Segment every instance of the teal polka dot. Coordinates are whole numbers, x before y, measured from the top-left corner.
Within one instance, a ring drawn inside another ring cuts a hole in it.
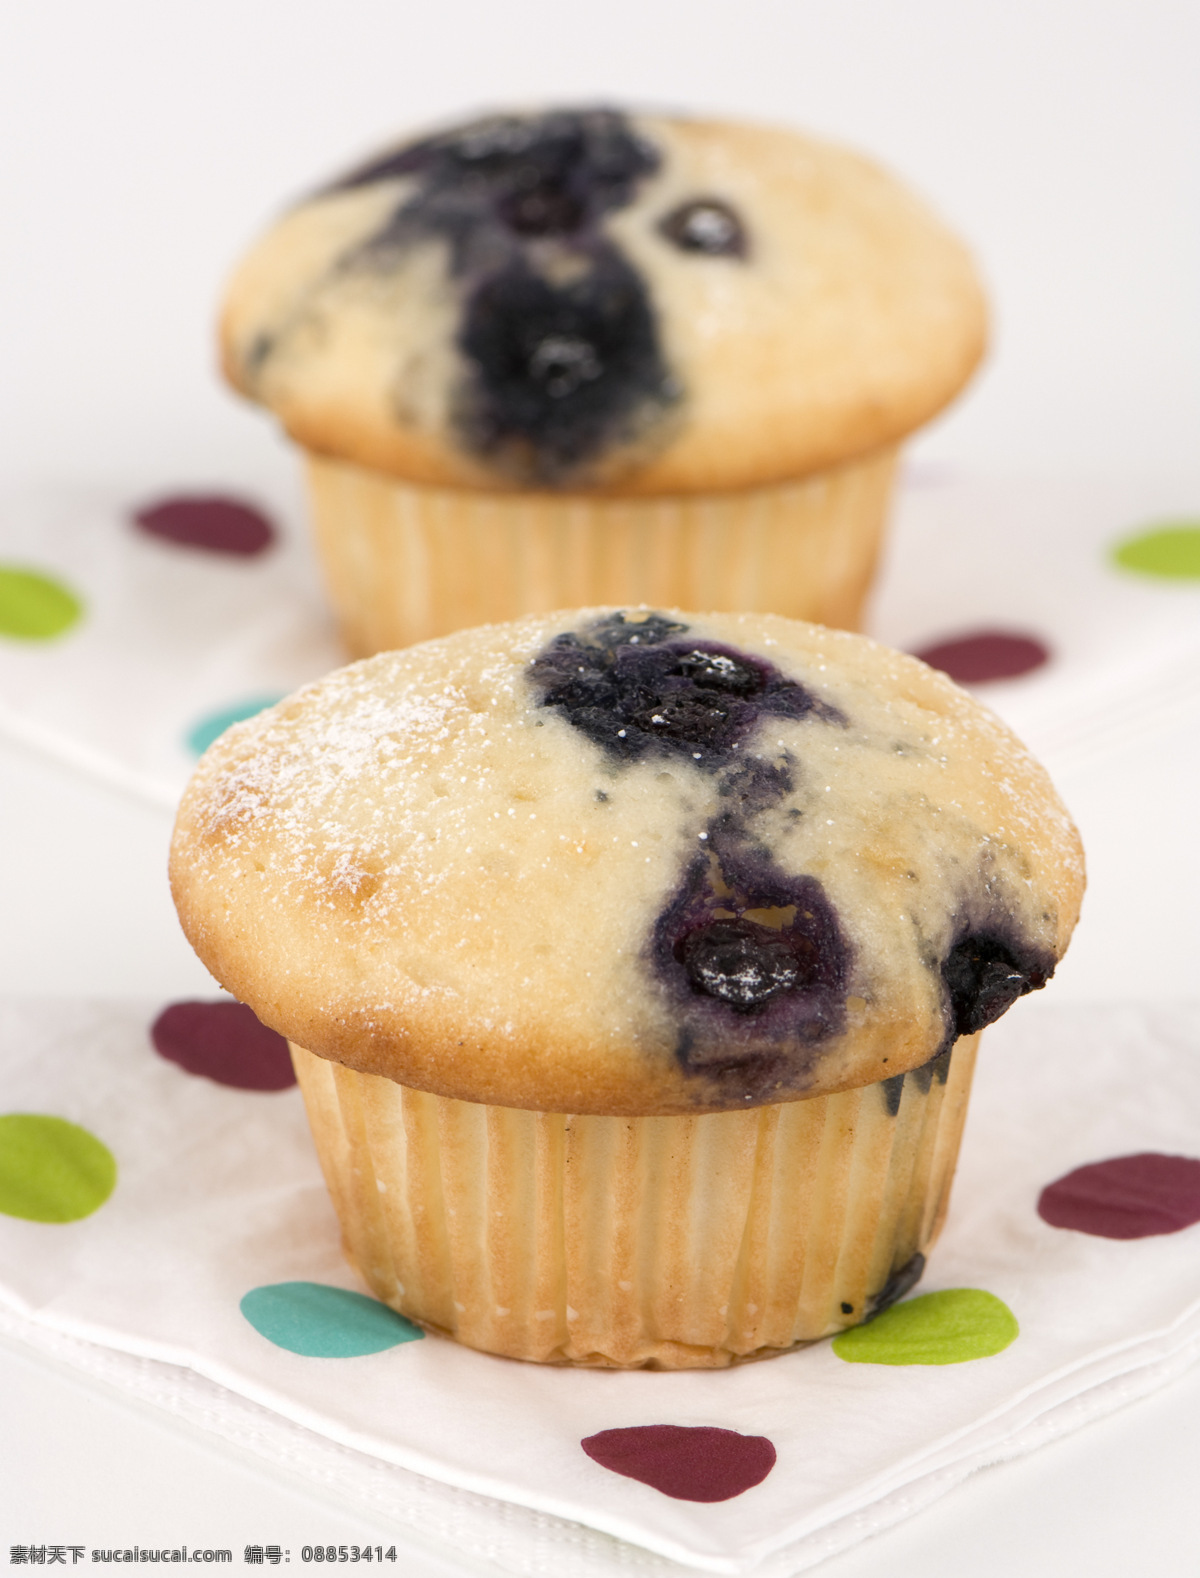
[[[0,1212],[27,1220],[48,1223],[67,1223],[90,1215],[106,1201],[115,1187],[118,1167],[110,1150],[87,1130],[59,1117],[37,1114],[7,1114],[0,1117]]]
[[[1019,1334],[1018,1321],[1006,1305],[990,1293],[975,1289],[955,1289],[926,1294],[891,1307],[866,1323],[837,1335],[832,1344],[834,1353],[845,1362],[893,1365],[942,1365],[960,1363],[997,1354],[1009,1346]]]
[[[423,1337],[421,1329],[377,1300],[349,1290],[313,1282],[299,1281],[260,1286],[245,1294],[239,1309],[255,1330],[277,1346],[304,1356],[341,1358],[373,1354]]]
[[[200,756],[233,724],[243,721],[276,704],[283,698],[278,693],[250,698],[202,718],[186,734],[186,745],[196,756]]]
[[[1163,521],[1116,545],[1112,557],[1119,566],[1143,574],[1166,579],[1200,579],[1200,521]]]
[[[83,612],[82,601],[62,583],[34,570],[11,566],[0,566],[0,635],[19,640],[37,641],[55,638],[77,623]]]

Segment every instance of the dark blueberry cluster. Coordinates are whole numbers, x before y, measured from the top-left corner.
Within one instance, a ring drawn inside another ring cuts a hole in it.
[[[999,1019],[1018,998],[1043,987],[1054,971],[1055,961],[1050,953],[1032,947],[1016,936],[1013,928],[994,921],[989,927],[960,934],[940,968],[946,996],[946,1032],[942,1046],[932,1059],[914,1070],[882,1080],[880,1088],[889,1113],[897,1114],[906,1080],[913,1082],[921,1093],[928,1092],[934,1079],[943,1084],[948,1076],[954,1042],[958,1037],[973,1034]]]
[[[457,412],[462,435],[474,451],[504,462],[508,470],[530,479],[553,483],[632,432],[652,409],[661,410],[671,403],[673,388],[660,354],[653,308],[640,277],[614,246],[599,243],[591,248],[587,270],[573,280],[553,285],[518,254],[506,266],[482,280],[469,297],[458,343],[477,373]]]
[[[941,972],[948,996],[954,1036],[971,1035],[999,1019],[1018,998],[1043,987],[1054,971],[1055,959],[1047,951],[1034,948],[1015,937],[1006,937],[994,929],[969,932],[955,943],[943,964]]]
[[[343,189],[401,176],[415,177],[415,188],[358,254],[358,263],[386,260],[394,250],[431,235],[448,242],[451,273],[464,293],[458,343],[471,374],[455,398],[455,422],[464,445],[521,480],[550,485],[566,481],[610,448],[649,429],[680,395],[661,350],[655,312],[645,282],[601,226],[606,215],[630,203],[640,182],[659,167],[659,153],[619,113],[598,109],[527,117],[497,116],[412,144],[357,170],[338,184]]]
[[[652,752],[681,756],[712,772],[728,765],[764,716],[798,719],[812,715],[828,722],[843,722],[841,715],[763,660],[712,642],[686,640],[687,627],[656,614],[639,622],[619,614],[585,631],[562,634],[532,662],[529,675],[542,694],[542,704],[558,711],[590,739],[620,760],[634,760]],[[764,804],[777,794],[783,769],[756,762],[741,769],[753,777]]]
[[[595,227],[603,215],[631,203],[639,181],[659,169],[659,152],[634,132],[624,114],[599,108],[581,111],[554,111],[534,116],[495,115],[407,145],[360,167],[335,184],[338,191],[399,177],[418,176],[422,185],[417,200],[426,225],[431,219],[465,251],[482,220],[491,219],[514,234],[526,237],[570,236]],[[391,221],[397,228],[413,220],[415,206],[407,203]],[[456,257],[456,268],[468,267],[467,257]]]
[[[664,359],[654,307],[644,280],[603,227],[607,216],[633,202],[639,185],[661,167],[660,153],[619,112],[597,108],[526,116],[496,115],[401,147],[354,170],[331,188],[336,192],[408,176],[412,184],[382,227],[344,263],[349,266],[386,266],[397,250],[434,236],[449,247],[450,272],[463,298],[457,343],[470,373],[453,402],[454,421],[463,445],[522,481],[551,486],[568,482],[613,447],[649,432],[681,398],[681,389]],[[660,221],[659,234],[687,254],[745,257],[745,227],[729,204],[706,196],[683,204]]]

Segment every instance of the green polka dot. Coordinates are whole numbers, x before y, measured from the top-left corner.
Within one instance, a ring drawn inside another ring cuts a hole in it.
[[[1008,1347],[1019,1334],[1018,1321],[1006,1305],[992,1294],[976,1289],[956,1289],[926,1294],[891,1307],[867,1323],[839,1334],[832,1343],[834,1353],[846,1362],[892,1365],[940,1365],[953,1364],[994,1355]]]
[[[11,566],[0,566],[0,635],[20,640],[47,640],[62,634],[77,622],[82,614],[83,606],[79,598],[60,582],[35,571]]]
[[[1174,521],[1161,523],[1125,540],[1114,549],[1113,558],[1120,567],[1151,576],[1172,579],[1200,579],[1200,521]]]
[[[186,737],[187,746],[197,756],[201,755],[232,725],[254,716],[283,699],[278,693],[250,698],[204,717],[189,730]]]
[[[241,1313],[260,1334],[279,1347],[306,1357],[353,1357],[376,1353],[423,1337],[421,1329],[379,1301],[347,1289],[306,1281],[295,1281],[257,1287],[244,1296],[240,1304]]]
[[[104,1144],[85,1129],[55,1116],[32,1114],[9,1114],[0,1116],[0,1212],[27,1220],[50,1223],[71,1222],[90,1215],[107,1200],[115,1187],[117,1172],[115,1158]]]

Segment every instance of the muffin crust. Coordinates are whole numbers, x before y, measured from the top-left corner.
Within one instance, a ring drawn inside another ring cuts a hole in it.
[[[290,434],[308,449],[424,485],[664,495],[734,490],[780,483],[887,447],[935,414],[964,384],[984,349],[985,313],[976,274],[964,247],[900,184],[857,154],[778,128],[592,109],[495,115],[390,149],[287,212],[250,252],[231,281],[222,321],[223,364],[233,385],[274,411]]]
[[[889,1080],[940,1058],[1050,976],[1076,922],[1084,882],[1079,838],[1043,771],[996,718],[934,670],[862,638],[774,617],[591,609],[478,629],[351,665],[226,733],[204,758],[181,806],[171,855],[172,886],[186,933],[211,972],[265,1021],[311,1052],[437,1095],[518,1108],[597,1115],[699,1113],[762,1105]]]

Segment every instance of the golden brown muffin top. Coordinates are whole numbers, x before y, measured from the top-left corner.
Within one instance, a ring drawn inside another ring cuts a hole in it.
[[[986,309],[968,253],[926,208],[891,177],[857,155],[784,129],[593,109],[496,115],[391,149],[293,208],[253,247],[230,284],[221,326],[225,372],[237,388],[274,411],[290,434],[307,448],[419,483],[488,489],[535,488],[645,495],[731,490],[791,480],[891,444],[935,414],[964,384],[983,351]]]
[[[268,1024],[317,1054],[442,1095],[517,1107],[599,1114],[700,1112],[809,1096],[874,1082],[929,1063],[1050,977],[1076,922],[1084,881],[1079,837],[1044,772],[996,717],[926,665],[860,637],[775,617],[585,610],[472,630],[346,667],[228,732],[204,756],[180,808],[170,864],[183,929],[212,973]]]

